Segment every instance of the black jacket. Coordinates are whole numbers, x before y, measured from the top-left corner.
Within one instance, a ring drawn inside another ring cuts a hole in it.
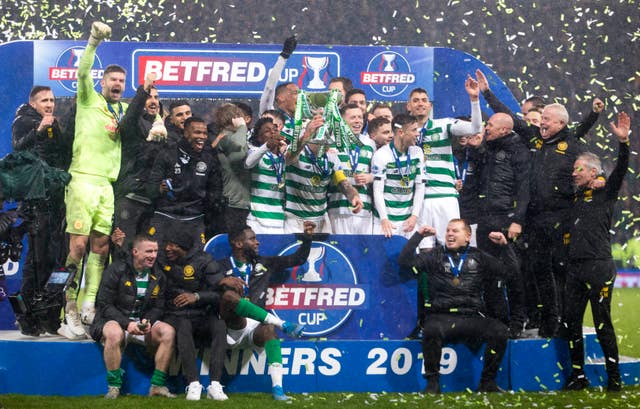
[[[458,199],[460,210],[460,216],[471,224],[477,223],[477,220],[480,213],[478,206],[479,173],[480,171],[478,159],[479,156],[473,148],[460,146],[456,143],[452,146],[453,154],[456,160],[453,166],[458,166],[461,177],[466,162],[466,171],[465,178],[462,189],[459,193]],[[457,171],[456,178],[459,178]]]
[[[507,216],[511,221],[523,225],[525,218],[526,211],[529,201],[529,153],[522,142],[520,136],[513,132],[501,138],[486,142],[486,148],[476,160],[480,163],[480,171],[477,201],[481,217],[494,216]]]
[[[184,135],[184,130],[176,126],[170,121],[170,117],[165,118],[165,127],[167,130],[167,143],[172,146],[176,145],[183,139]]]
[[[120,124],[122,145],[121,165],[118,178],[114,185],[114,195],[116,199],[131,193],[139,196],[146,197],[147,182],[149,171],[160,152],[167,149],[167,143],[161,142],[145,141],[156,117],[149,115],[144,111],[145,104],[150,95],[140,85]]]
[[[219,160],[211,147],[206,145],[202,152],[197,153],[192,150],[190,145],[183,137],[176,147],[163,150],[155,161],[150,175],[147,190],[148,197],[153,198],[157,197],[156,210],[161,212],[179,216],[196,216],[204,214],[206,208],[219,207],[224,201],[222,191],[222,177]],[[173,197],[167,193],[160,194],[159,190],[161,182],[166,179],[170,179],[173,189]]]
[[[51,127],[40,132],[36,132],[38,127],[43,118],[30,104],[23,104],[18,109],[12,127],[12,141],[13,149],[17,151],[28,151],[34,154],[44,161],[50,166],[66,171],[70,165],[72,148],[72,137],[62,131],[62,130],[56,118]]]
[[[159,264],[167,278],[168,286],[166,294],[166,310],[167,314],[192,316],[197,315],[202,315],[211,311],[218,312],[219,295],[214,289],[220,268],[210,255],[199,249],[193,248],[181,259],[171,262],[160,256]],[[179,308],[174,305],[173,301],[175,297],[184,292],[198,293],[200,299],[194,304]]]
[[[249,281],[249,297],[251,302],[264,308],[266,301],[267,290],[270,283],[281,283],[285,281],[287,276],[287,268],[303,264],[306,262],[311,246],[312,236],[302,235],[302,243],[295,253],[285,256],[260,256],[251,262],[252,266]],[[220,273],[217,277],[216,283],[225,277],[235,275],[229,258],[218,260],[220,267]]]
[[[455,263],[459,263],[461,255],[468,249],[468,252],[459,276],[459,284],[454,284],[454,278],[445,247],[438,244],[431,252],[415,254],[415,249],[423,238],[419,233],[414,233],[401,252],[398,262],[401,269],[407,271],[414,271],[416,276],[420,281],[420,289],[423,293],[425,303],[424,307],[427,313],[453,313],[465,315],[483,314],[487,311],[483,294],[492,283],[496,277],[506,277],[517,268],[517,260],[511,245],[503,246],[503,253],[500,260],[489,255],[474,247],[464,247],[456,252],[448,251]]]
[[[135,307],[137,291],[136,276],[131,257],[126,261],[118,261],[109,265],[103,273],[96,300],[96,315],[90,329],[91,337],[98,342],[102,339],[102,328],[109,320],[115,320],[125,331],[130,321],[130,316]],[[141,319],[146,319],[152,324],[163,317],[165,298],[165,293],[167,289],[167,280],[156,264],[149,274],[149,282],[145,297],[140,307]]]
[[[608,179],[604,188],[595,190],[587,188],[579,189],[575,195],[575,201],[571,213],[569,252],[569,259],[574,260],[597,259],[611,260],[611,231],[613,208],[626,173],[629,162],[629,144],[620,144],[618,158],[616,166]]]
[[[514,121],[514,126],[513,131],[522,136],[524,142],[531,148],[535,147],[536,140],[539,136],[538,132],[539,128],[530,124],[522,118],[516,115],[494,95],[490,89],[481,93],[493,111],[505,113],[511,116]],[[600,115],[590,110],[586,117],[583,118],[573,130],[573,136],[578,139],[584,137],[597,120]]]
[[[542,139],[538,131],[532,151],[531,161],[530,198],[528,212],[528,217],[535,217],[544,213],[554,213],[558,211],[567,210],[572,207],[574,195],[572,174],[574,162],[578,155],[585,150],[585,145],[573,135],[573,131],[565,127],[555,135],[547,139]]]

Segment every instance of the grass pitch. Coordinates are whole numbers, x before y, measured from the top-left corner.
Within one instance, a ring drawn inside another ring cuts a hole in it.
[[[1,395],[0,400],[6,408],[14,408],[27,409],[31,408],[64,409],[72,408],[101,409],[151,409],[178,408],[191,409],[198,408],[259,409],[280,407],[295,408],[339,409],[374,408],[464,408],[626,408],[640,408],[640,386],[625,387],[621,393],[607,393],[598,388],[577,392],[517,392],[509,392],[501,394],[451,393],[434,396],[417,393],[391,393],[387,394],[363,393],[334,393],[292,394],[294,400],[289,402],[275,402],[269,394],[250,393],[238,394],[230,394],[230,401],[218,402],[204,399],[196,402],[184,400],[184,395],[180,395],[177,399],[149,398],[138,396],[130,396],[122,397],[114,401],[96,397],[65,398],[61,397],[39,397],[19,395]]]

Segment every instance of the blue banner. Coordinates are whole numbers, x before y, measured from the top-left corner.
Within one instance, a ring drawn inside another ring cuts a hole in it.
[[[299,45],[288,61],[279,78],[279,82],[293,82],[306,91],[327,91],[330,79],[340,76],[351,78],[355,87],[364,90],[368,100],[405,103],[412,88],[420,87],[428,91],[434,103],[434,117],[453,117],[470,115],[470,105],[463,86],[466,76],[479,68],[483,70],[497,96],[514,110],[519,110],[517,102],[505,85],[490,68],[474,57],[461,51],[444,48],[420,47],[399,47]],[[105,68],[110,64],[119,64],[128,71],[125,97],[132,97],[137,86],[142,83],[146,73],[153,72],[158,76],[157,85],[161,98],[259,98],[271,69],[276,62],[281,49],[281,45],[117,42],[106,41],[99,46],[91,73],[97,90]],[[14,42],[0,45],[0,58],[4,63],[0,70],[5,80],[0,86],[0,101],[7,109],[0,113],[0,122],[7,132],[16,108],[27,101],[30,88],[35,84],[51,86],[56,97],[74,97],[76,92],[78,63],[86,45],[85,41],[64,41],[41,40]],[[10,138],[0,140],[0,154],[11,151]]]
[[[313,242],[309,256],[305,263],[289,270],[286,281],[272,284],[268,291],[266,308],[282,319],[305,325],[304,336],[337,339],[370,340],[404,339],[415,326],[417,317],[416,307],[417,283],[407,274],[400,275],[397,258],[407,240],[403,237],[397,236],[388,239],[381,236],[349,235],[330,235],[327,239]],[[257,235],[260,242],[260,255],[291,255],[300,245],[292,235]],[[228,257],[230,251],[226,235],[218,235],[207,243],[206,250],[218,259]]]

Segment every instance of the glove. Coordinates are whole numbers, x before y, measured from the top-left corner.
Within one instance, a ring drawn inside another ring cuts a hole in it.
[[[280,54],[283,58],[288,59],[295,50],[297,45],[297,41],[295,36],[291,36],[284,41],[282,52]]]
[[[96,46],[104,39],[111,36],[111,28],[107,25],[101,22],[93,22],[92,26],[89,40],[89,44]]]
[[[163,121],[162,122],[161,116],[154,121],[152,126],[146,139],[148,141],[161,142],[166,141],[167,137],[167,131]]]

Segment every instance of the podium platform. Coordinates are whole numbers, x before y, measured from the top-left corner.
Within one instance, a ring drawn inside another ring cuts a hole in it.
[[[411,340],[365,341],[319,340],[287,340],[282,343],[285,389],[291,393],[336,392],[414,392],[423,390],[427,382],[422,377],[423,365],[420,341]],[[17,331],[0,331],[0,393],[15,393],[33,395],[57,395],[70,396],[103,394],[106,390],[105,370],[100,346],[91,340],[70,342],[58,336],[24,337]],[[561,340],[531,339],[510,340],[497,377],[499,385],[505,389],[529,391],[560,390],[570,372],[567,344]],[[481,374],[483,347],[471,349],[463,345],[446,345],[441,361],[441,386],[443,392],[475,390]],[[255,392],[268,392],[270,388],[265,355],[246,350],[230,352],[225,363],[227,373],[223,381],[228,393]],[[125,371],[123,393],[147,394],[153,363],[141,347],[133,345],[127,348],[122,367]],[[586,373],[593,386],[606,385],[604,362],[593,332],[586,332]],[[640,359],[621,358],[622,381],[627,385],[640,383]],[[179,366],[174,357],[170,370],[169,386],[175,393],[183,393],[185,384],[179,373]],[[201,364],[201,384],[209,384],[207,364]],[[202,351],[206,363],[208,351]]]

